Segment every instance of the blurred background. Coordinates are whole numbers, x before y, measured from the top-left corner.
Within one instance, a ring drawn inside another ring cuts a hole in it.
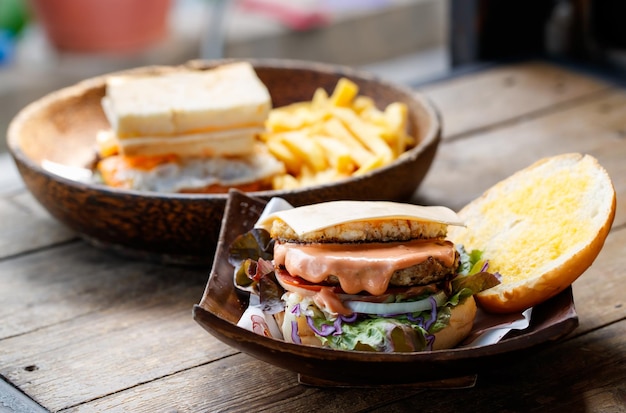
[[[348,65],[366,70],[390,81],[415,86],[487,63],[520,57],[537,56],[621,69],[626,66],[626,25],[622,22],[626,12],[626,0],[166,0],[0,0],[0,130],[3,136],[11,119],[25,105],[52,91],[92,76],[132,67],[155,64],[176,65],[196,58],[245,57],[293,58]],[[7,150],[4,137],[0,142],[0,153]]]
[[[447,44],[448,2],[442,0],[95,0],[0,0],[0,130],[5,131],[12,117],[25,105],[51,91],[89,77],[125,68],[155,64],[176,65],[197,58],[242,57],[262,57],[304,59],[361,67],[397,82],[413,83],[446,71],[448,67]],[[6,148],[5,139],[0,139],[0,151]]]

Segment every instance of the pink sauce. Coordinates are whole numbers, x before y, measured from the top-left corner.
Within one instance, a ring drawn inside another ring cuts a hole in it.
[[[313,300],[319,308],[325,308],[329,311],[336,314],[349,315],[353,313],[350,309],[346,307],[338,296],[330,288],[324,287],[317,293],[316,293]]]
[[[275,265],[283,265],[291,275],[300,277],[310,282],[319,283],[323,281],[331,275],[337,276],[342,289],[349,294],[355,294],[365,290],[374,295],[383,294],[386,290],[392,275],[395,271],[419,264],[432,257],[442,262],[447,266],[453,265],[455,257],[454,245],[449,241],[414,240],[405,242],[356,244],[326,244],[318,243],[314,244],[276,243],[274,253],[274,259]]]

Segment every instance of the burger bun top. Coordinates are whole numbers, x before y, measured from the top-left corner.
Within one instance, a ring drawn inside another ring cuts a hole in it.
[[[554,296],[572,284],[593,262],[598,255],[610,230],[615,216],[616,198],[614,187],[606,170],[590,155],[572,153],[542,159],[496,184],[479,197],[461,209],[458,214],[465,221],[466,227],[452,227],[447,235],[453,242],[463,244],[467,251],[481,249],[489,263],[488,272],[499,272],[502,276],[502,283],[476,295],[479,305],[488,311],[499,313],[517,312],[536,305]]]

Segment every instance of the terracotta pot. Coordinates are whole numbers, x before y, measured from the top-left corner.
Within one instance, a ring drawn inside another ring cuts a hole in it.
[[[168,16],[172,0],[31,0],[35,12],[51,44],[60,50],[83,52],[133,52],[149,46],[165,36],[168,28]]]

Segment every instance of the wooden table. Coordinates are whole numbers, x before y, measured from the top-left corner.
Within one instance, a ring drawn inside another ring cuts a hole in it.
[[[460,207],[497,181],[540,158],[564,152],[584,152],[596,156],[612,176],[618,196],[616,220],[604,248],[592,267],[574,283],[573,290],[580,326],[565,339],[512,359],[509,365],[485,366],[472,389],[432,390],[409,388],[362,389],[324,389],[298,385],[296,374],[273,367],[226,346],[205,332],[192,318],[191,309],[200,299],[207,281],[208,269],[169,267],[126,259],[88,246],[42,210],[21,183],[7,154],[0,156],[0,376],[0,411],[40,411],[84,412],[105,411],[162,412],[232,411],[339,412],[362,411],[424,411],[540,412],[626,412],[626,89],[598,77],[539,61],[492,67],[419,88],[440,108],[444,124],[444,139],[429,175],[414,198],[416,202]]]

